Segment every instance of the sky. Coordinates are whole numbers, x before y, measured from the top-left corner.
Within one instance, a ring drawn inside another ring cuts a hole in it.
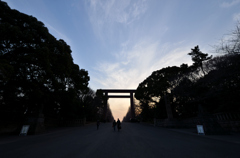
[[[2,0],[8,3],[11,8],[32,16],[43,22],[48,29],[50,33],[58,39],[63,39],[71,47],[74,63],[79,65],[81,69],[84,69],[88,71],[90,78],[89,86],[94,90],[101,89],[136,89],[143,80],[150,76],[152,72],[168,66],[179,66],[183,63],[192,64],[191,57],[187,54],[198,44],[201,51],[216,56],[214,53],[214,48],[225,35],[231,33],[240,19],[240,0],[137,0],[33,0]],[[115,119],[124,117],[130,105],[130,99],[109,99],[109,104]]]

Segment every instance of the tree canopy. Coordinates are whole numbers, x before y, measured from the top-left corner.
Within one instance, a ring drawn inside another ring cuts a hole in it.
[[[88,84],[90,78],[87,71],[83,69],[80,69],[78,65],[73,63],[70,46],[65,41],[61,39],[58,40],[48,32],[48,30],[43,23],[39,21],[34,17],[21,13],[16,10],[12,10],[6,3],[1,1],[0,4],[0,84],[0,106],[1,116],[5,118],[11,118],[13,115],[17,118],[23,118],[27,116],[36,116],[40,112],[44,112],[44,114],[53,117],[84,117],[79,115],[76,110],[83,106],[80,101],[79,96],[89,91]]]
[[[142,109],[142,116],[149,117],[162,118],[167,117],[166,110],[162,107],[165,106],[164,95],[168,94],[172,109],[175,117],[191,117],[196,116],[199,103],[210,113],[225,112],[233,112],[240,111],[238,98],[240,97],[239,88],[240,69],[239,68],[239,53],[232,53],[222,56],[218,56],[213,58],[207,54],[205,54],[200,51],[199,46],[195,46],[188,55],[192,56],[193,65],[189,66],[187,64],[183,64],[179,67],[175,66],[163,68],[154,72],[142,82],[139,85],[135,94],[136,99],[140,100],[140,106]]]
[[[197,68],[200,67],[204,75],[205,75],[205,73],[203,69],[203,62],[208,60],[212,58],[212,56],[208,57],[208,54],[205,54],[200,51],[199,46],[196,46],[193,50],[192,48],[190,53],[187,54],[190,55],[191,55],[193,63],[193,66]]]

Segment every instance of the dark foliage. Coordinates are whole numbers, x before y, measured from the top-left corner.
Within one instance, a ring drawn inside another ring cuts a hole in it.
[[[0,4],[0,101],[1,119],[5,120],[10,119],[16,120],[23,119],[27,117],[35,117],[43,112],[45,116],[49,117],[68,118],[83,118],[84,106],[79,97],[80,95],[85,94],[89,91],[88,84],[89,78],[88,73],[85,69],[80,69],[78,65],[74,64],[72,59],[70,46],[65,43],[64,40],[58,40],[50,34],[42,22],[38,21],[35,17],[29,16],[18,11],[10,9],[6,3],[1,1]]]
[[[140,101],[140,105],[142,109],[142,114],[140,115],[144,118],[166,118],[166,111],[163,107],[165,108],[164,95],[168,94],[174,117],[177,118],[179,117],[184,118],[197,116],[198,112],[198,105],[202,105],[205,111],[210,113],[227,112],[240,112],[239,104],[240,90],[239,92],[240,67],[239,63],[240,59],[239,53],[233,53],[218,57],[212,58],[212,56],[208,57],[208,54],[203,54],[200,50],[198,46],[196,46],[189,55],[192,55],[193,65],[188,67],[185,63],[178,67],[174,66],[165,68],[155,71],[145,80],[138,86],[135,96]],[[198,73],[200,69],[203,73]]]
[[[213,113],[220,112],[233,112],[240,111],[239,102],[238,98],[240,97],[240,65],[239,63],[240,59],[240,55],[236,54],[232,55],[227,55],[220,57],[215,58],[212,62],[215,62],[215,65],[216,69],[211,71],[205,77],[200,79],[195,85],[194,88],[198,91],[195,93],[199,95],[198,100],[202,102],[205,107],[208,111]]]
[[[179,83],[182,79],[182,77],[188,71],[188,67],[185,63],[179,67],[176,66],[164,68],[160,70],[155,71],[146,79],[141,83],[139,85],[135,94],[136,99],[140,100],[140,104],[142,108],[142,112],[141,116],[144,118],[155,117],[161,118],[165,118],[166,116],[166,110],[164,106],[164,95],[170,93]],[[172,102],[173,98],[170,94],[171,98],[171,102]]]
[[[205,75],[205,71],[203,69],[203,62],[208,60],[212,58],[212,56],[208,57],[208,54],[205,54],[200,51],[199,46],[196,46],[193,50],[192,48],[190,53],[187,54],[190,55],[191,55],[193,63],[193,66],[196,68],[200,67],[204,75]]]

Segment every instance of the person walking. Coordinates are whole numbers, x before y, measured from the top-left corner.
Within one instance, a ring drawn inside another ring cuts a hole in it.
[[[112,128],[113,126],[114,132],[115,130],[116,124],[117,124],[115,120],[113,122]]]
[[[121,129],[121,123],[118,117],[117,125],[118,131]]]
[[[101,121],[97,120],[97,131],[99,128],[100,122]]]

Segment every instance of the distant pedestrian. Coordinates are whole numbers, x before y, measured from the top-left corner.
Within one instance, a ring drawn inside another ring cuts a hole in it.
[[[115,120],[113,122],[112,128],[113,126],[114,132],[115,130],[116,124],[117,124]]]
[[[119,119],[118,118],[117,124],[118,132],[121,128],[121,123]]]
[[[100,122],[101,121],[97,120],[97,131],[99,128]]]

